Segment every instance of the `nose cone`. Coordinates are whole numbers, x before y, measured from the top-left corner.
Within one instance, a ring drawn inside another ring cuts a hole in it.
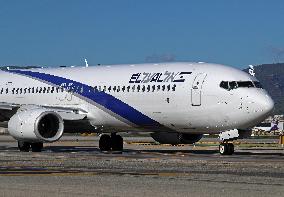
[[[260,100],[259,98],[257,102],[259,106],[259,108],[260,108],[263,115],[263,116],[267,116],[271,114],[274,108],[274,102],[271,97],[268,94],[264,95]]]
[[[247,128],[251,128],[255,126],[267,118],[273,112],[274,106],[274,102],[267,92],[265,90],[261,89],[250,89],[242,92],[243,96],[241,99],[241,107],[239,108],[242,113],[245,112],[245,114],[242,125],[239,126],[239,128],[243,129]]]

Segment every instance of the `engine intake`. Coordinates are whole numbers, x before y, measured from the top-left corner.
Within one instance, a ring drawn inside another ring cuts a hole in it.
[[[59,140],[63,133],[64,125],[63,120],[60,115],[55,112],[51,111],[47,111],[46,109],[42,108],[37,108],[35,109],[30,109],[22,110],[18,112],[12,116],[8,123],[8,131],[15,139],[24,141],[41,142],[53,142]]]

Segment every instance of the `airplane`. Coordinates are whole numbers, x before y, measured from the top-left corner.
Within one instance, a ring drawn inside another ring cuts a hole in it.
[[[218,134],[224,132],[229,132],[234,129],[240,137],[249,134],[251,128],[265,119],[272,111],[274,107],[274,102],[256,78],[236,68],[217,64],[198,62],[173,62],[171,63],[150,63],[125,65],[111,65],[80,67],[35,68],[27,69],[1,69],[0,74],[0,121],[6,121],[9,134],[18,141],[18,147],[20,151],[26,151],[41,152],[44,142],[54,142],[60,139],[64,133],[78,133],[87,131],[101,134],[99,141],[99,147],[101,151],[123,151],[123,138],[117,133],[124,132],[147,132],[151,133],[152,138],[162,144],[191,144],[200,140],[204,134]],[[219,146],[219,154],[230,155],[234,153],[234,145],[229,141],[233,139],[229,137],[221,142]]]

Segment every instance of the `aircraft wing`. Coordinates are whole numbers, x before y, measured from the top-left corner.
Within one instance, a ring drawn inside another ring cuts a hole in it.
[[[11,103],[8,103],[0,102],[0,121],[7,120],[9,120],[11,116],[13,116],[18,110],[22,108],[24,109],[43,108],[50,111],[53,111],[59,114],[63,119],[64,120],[81,120],[87,117],[87,111],[84,110],[76,107],[76,106],[65,107],[57,106],[49,106],[39,105],[41,106],[35,105],[23,105]]]
[[[16,108],[19,108],[20,105],[11,103],[0,102],[0,111],[1,109],[4,110],[12,110]]]

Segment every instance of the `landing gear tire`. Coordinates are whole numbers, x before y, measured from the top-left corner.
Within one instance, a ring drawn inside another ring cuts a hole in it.
[[[41,152],[43,148],[43,143],[39,142],[40,143],[32,143],[31,146],[32,152]]]
[[[18,142],[18,147],[21,152],[29,152],[30,148],[31,148],[31,144],[27,142],[19,141]]]
[[[99,147],[101,151],[110,151],[111,149],[111,137],[109,135],[103,134],[100,138],[99,143]]]
[[[234,152],[234,145],[231,143],[221,143],[219,146],[219,153],[222,155],[232,155]]]
[[[229,154],[227,155],[232,155],[234,152],[234,144],[230,143],[228,145],[228,150]]]
[[[111,143],[112,151],[122,151],[123,149],[123,138],[119,135],[114,134],[114,135],[111,136]]]

